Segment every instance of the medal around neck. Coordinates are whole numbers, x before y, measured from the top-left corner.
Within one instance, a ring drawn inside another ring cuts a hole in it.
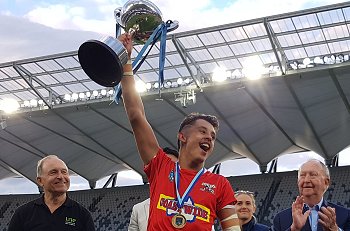
[[[183,228],[186,224],[187,220],[186,222],[186,217],[180,213],[177,214],[172,217],[172,223],[173,227],[179,229]]]
[[[196,183],[204,172],[204,168],[203,168],[199,171],[197,173],[192,180],[185,191],[182,197],[181,197],[179,192],[180,184],[180,178],[179,174],[180,170],[180,167],[178,162],[176,162],[175,167],[175,187],[177,199],[177,206],[179,210],[179,213],[173,216],[172,221],[172,225],[176,228],[180,229],[184,227],[186,224],[187,220],[185,216],[181,214],[181,210],[190,193]]]

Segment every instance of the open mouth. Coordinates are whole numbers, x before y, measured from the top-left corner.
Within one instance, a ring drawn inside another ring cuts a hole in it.
[[[206,143],[201,143],[200,146],[201,149],[206,152],[210,149],[210,145]]]

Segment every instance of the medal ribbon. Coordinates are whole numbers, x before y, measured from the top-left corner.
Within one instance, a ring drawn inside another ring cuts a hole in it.
[[[164,82],[164,73],[165,59],[166,41],[166,37],[168,29],[170,26],[172,22],[170,21],[166,21],[168,22],[162,22],[153,32],[140,51],[135,59],[132,64],[133,69],[133,73],[136,73],[153,47],[156,42],[160,39],[159,64],[159,77],[158,81],[159,87],[159,96],[160,94],[160,89]],[[113,97],[116,104],[120,101],[122,93],[122,89],[120,83],[118,85],[114,87],[115,92]],[[147,50],[148,46],[150,46],[151,47]]]
[[[190,192],[193,188],[196,183],[200,177],[204,172],[204,167],[198,172],[197,173],[187,188],[182,197],[181,197],[179,192],[180,184],[180,179],[179,174],[180,170],[178,162],[176,162],[175,177],[175,185],[177,197],[177,205],[180,209],[183,207],[184,203],[187,199]]]

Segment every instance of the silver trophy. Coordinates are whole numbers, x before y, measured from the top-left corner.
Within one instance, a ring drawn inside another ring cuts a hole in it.
[[[79,47],[78,54],[79,61],[83,70],[92,80],[101,85],[107,87],[114,87],[119,83],[123,75],[123,67],[126,63],[128,58],[126,49],[119,40],[110,36],[106,36],[98,40],[89,40],[85,42]],[[163,22],[161,12],[157,6],[148,0],[128,0],[124,6],[116,9],[114,13],[117,23],[117,37],[121,28],[132,35],[133,41],[137,44],[144,44],[150,37],[156,28]],[[178,26],[178,22],[167,21],[167,31],[175,30]]]

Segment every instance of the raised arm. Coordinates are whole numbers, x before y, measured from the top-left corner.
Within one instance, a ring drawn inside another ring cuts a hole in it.
[[[139,153],[145,165],[147,165],[150,161],[157,153],[159,148],[159,145],[154,134],[153,130],[147,120],[145,114],[144,107],[139,94],[136,90],[135,86],[135,82],[134,78],[132,74],[132,67],[131,63],[127,63],[129,64],[124,65],[124,75],[121,81],[122,90],[123,94],[122,95],[125,109],[131,125],[134,135]],[[130,34],[123,34],[118,38],[123,44],[126,48],[129,56],[129,61],[131,54],[133,45],[132,44],[132,40]]]

